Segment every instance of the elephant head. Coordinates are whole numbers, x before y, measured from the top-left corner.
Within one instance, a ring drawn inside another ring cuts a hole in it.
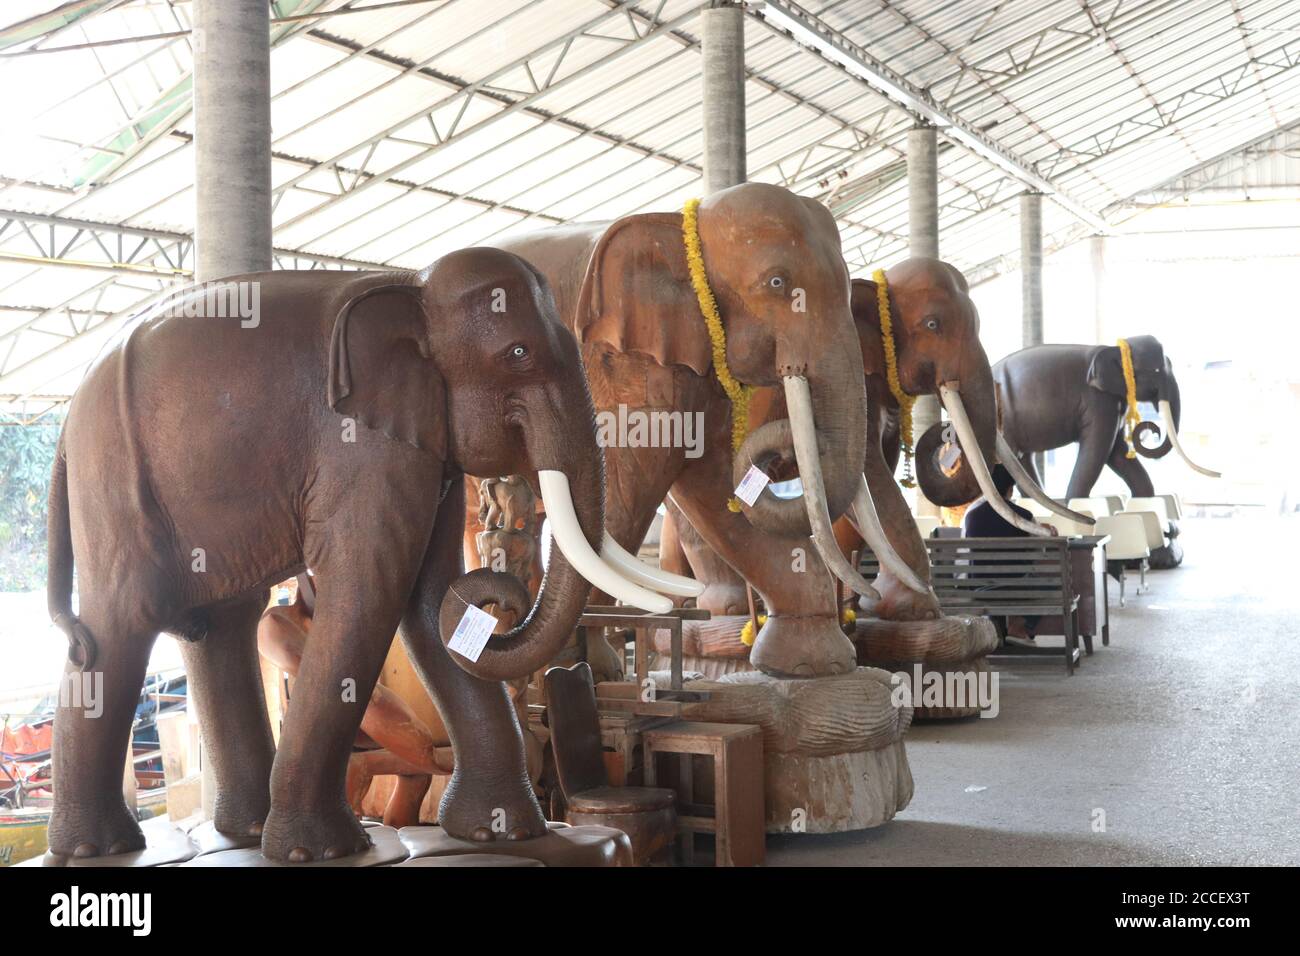
[[[941,260],[917,257],[902,261],[885,272],[899,383],[905,394],[938,396],[949,414],[950,423],[938,423],[915,439],[916,479],[926,498],[944,507],[968,503],[983,494],[1012,521],[1037,535],[1045,532],[1007,508],[1001,496],[988,494],[991,487],[990,465],[1006,457],[999,448],[997,406],[990,364],[979,338],[979,317],[964,276],[956,268]],[[870,374],[886,376],[877,283],[855,278],[853,285],[853,312],[859,328],[864,369]],[[1031,483],[1039,498],[1047,495]]]
[[[1142,439],[1153,432],[1160,439],[1160,428],[1155,422],[1144,421],[1135,427],[1133,438],[1134,450],[1143,457],[1157,459],[1176,449],[1189,466],[1201,473],[1218,478],[1218,473],[1202,467],[1190,460],[1179,443],[1178,430],[1181,425],[1181,402],[1178,384],[1169,359],[1165,356],[1162,345],[1153,335],[1131,336],[1127,340],[1132,361],[1137,401],[1153,403],[1159,409],[1164,428],[1163,439],[1154,447],[1148,447]],[[1098,348],[1088,366],[1087,375],[1088,385],[1115,397],[1126,408],[1127,389],[1121,348],[1117,345]]]
[[[479,248],[449,254],[405,284],[376,287],[349,301],[336,321],[330,359],[329,401],[332,408],[396,439],[425,449],[446,461],[445,474],[536,474],[554,531],[549,569],[534,605],[525,586],[513,576],[481,568],[452,582],[439,617],[443,642],[449,641],[467,606],[494,603],[522,618],[515,628],[491,638],[476,662],[452,652],[462,668],[485,680],[509,680],[538,670],[559,652],[580,615],[591,583],[635,606],[666,612],[672,603],[633,584],[597,554],[603,534],[604,458],[596,440],[594,411],[574,339],[560,323],[547,281],[521,258],[502,250]]]
[[[733,460],[738,476],[752,464],[769,469],[779,460],[796,461],[804,481],[804,499],[782,500],[765,489],[752,506],[742,506],[751,523],[762,532],[784,535],[812,535],[823,555],[838,554],[826,515],[837,517],[849,507],[861,485],[860,463],[865,451],[866,404],[849,304],[849,282],[836,223],[825,206],[773,185],[749,183],[715,193],[699,204],[697,219],[703,269],[725,332],[725,352],[717,356],[699,305],[683,243],[683,214],[631,215],[608,226],[592,254],[578,304],[576,331],[584,343],[603,343],[620,352],[639,352],[666,366],[679,365],[711,378],[723,357],[735,381],[747,386],[783,386],[791,416],[751,431]]]

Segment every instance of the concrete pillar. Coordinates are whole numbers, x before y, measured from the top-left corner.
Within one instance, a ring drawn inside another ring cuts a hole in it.
[[[272,264],[269,6],[264,0],[195,0],[193,7],[195,170],[195,280],[207,281],[241,273],[270,270]],[[209,760],[201,758],[203,818],[211,819],[216,789]]]
[[[1090,250],[1093,284],[1094,318],[1094,338],[1097,343],[1105,343],[1104,333],[1105,327],[1105,289],[1106,265],[1105,261],[1106,239],[1104,235],[1094,235],[1090,241]]]
[[[927,125],[919,125],[908,131],[907,154],[909,228],[909,257],[939,258],[937,179],[937,137],[935,127]],[[925,431],[942,418],[940,402],[934,396],[926,395],[918,398],[913,407],[913,439],[917,442]],[[925,498],[917,488],[917,510],[919,514],[939,517],[941,508]]]
[[[908,131],[907,158],[909,226],[909,256],[939,258],[937,188],[937,138],[935,126],[919,125]]]
[[[1040,193],[1026,192],[1020,196],[1022,300],[1022,346],[1027,347],[1043,343],[1042,254],[1042,197]]]
[[[272,262],[269,6],[264,0],[194,0],[194,112],[196,171],[195,229],[196,245],[196,280],[205,281],[243,272],[270,270]]]
[[[744,11],[742,7],[727,5],[709,8],[702,12],[703,85],[702,98],[704,161],[704,190],[705,196],[747,180],[746,153],[744,42]]]
[[[1042,249],[1042,195],[1034,192],[1025,192],[1020,198],[1022,300],[1022,345],[1026,347],[1043,344]],[[1039,476],[1046,485],[1045,456],[1041,451],[1032,456]]]

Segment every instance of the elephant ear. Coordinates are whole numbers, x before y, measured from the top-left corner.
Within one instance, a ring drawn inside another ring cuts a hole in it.
[[[711,365],[711,349],[707,330],[691,282],[686,259],[680,214],[637,214],[615,221],[606,229],[590,259],[578,301],[574,331],[580,343],[604,342],[618,352],[645,354],[663,366],[682,365],[703,376]]]
[[[333,410],[391,438],[445,458],[447,453],[447,426],[444,382],[430,352],[428,323],[419,287],[399,284],[376,287],[359,294],[344,305],[335,320],[329,356],[328,403]]]
[[[1087,372],[1087,383],[1092,387],[1113,395],[1122,396],[1126,395],[1126,385],[1123,370],[1122,357],[1118,345],[1098,348],[1089,365]]]
[[[864,372],[869,375],[886,375],[878,300],[878,288],[876,283],[870,279],[854,278],[851,282],[850,300],[852,313],[858,333],[861,347]]]

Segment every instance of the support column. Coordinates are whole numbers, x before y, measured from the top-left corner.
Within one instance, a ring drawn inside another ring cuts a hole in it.
[[[264,0],[194,0],[194,109],[196,170],[195,210],[196,280],[205,281],[239,273],[269,270],[272,264],[269,6]]]
[[[269,5],[263,0],[195,0],[193,7],[195,170],[195,280],[202,282],[237,274],[270,270],[272,263]],[[203,757],[201,786],[203,819],[211,819],[216,790],[209,760]]]
[[[923,123],[908,131],[907,155],[909,229],[909,257],[939,258],[939,250],[937,188],[937,137],[935,127]],[[935,396],[925,395],[919,397],[913,407],[913,437],[916,442],[926,430],[941,419],[941,405]],[[917,490],[917,514],[939,517],[940,507],[929,501]]]
[[[1022,346],[1027,347],[1043,344],[1042,254],[1042,197],[1040,193],[1026,191],[1020,198],[1022,301]],[[1040,478],[1046,485],[1045,460],[1043,452],[1036,452],[1033,457]]]
[[[1105,291],[1106,265],[1105,261],[1106,239],[1104,235],[1093,235],[1090,241],[1090,253],[1092,269],[1094,312],[1094,338],[1097,343],[1104,343],[1105,317]]]
[[[702,96],[704,167],[704,195],[747,181],[746,156],[744,40],[744,10],[741,6],[723,5],[703,10],[702,16],[703,89]]]

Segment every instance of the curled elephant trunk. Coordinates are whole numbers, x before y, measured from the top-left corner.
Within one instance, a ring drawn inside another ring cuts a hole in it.
[[[599,542],[603,533],[603,485],[598,468],[581,478],[576,508],[568,477],[559,471],[539,470],[538,479],[552,531],[552,543],[546,572],[535,605],[531,601],[527,588],[514,576],[479,568],[452,583],[440,609],[440,630],[443,643],[448,644],[468,606],[492,604],[525,617],[507,633],[491,636],[476,662],[452,651],[454,659],[464,670],[484,680],[511,680],[528,675],[547,665],[561,650],[582,612],[592,585],[631,605],[662,614],[671,609],[671,601],[631,583],[601,559],[591,542]]]
[[[823,454],[818,441],[819,436],[814,422],[813,401],[808,381],[801,376],[788,376],[783,380],[789,417],[772,422],[760,429],[762,442],[774,442],[777,448],[792,447],[803,487],[803,493],[800,499],[787,499],[782,505],[794,505],[802,509],[813,543],[824,564],[840,581],[859,594],[878,600],[879,594],[846,559],[834,538],[831,515],[822,470]],[[735,462],[735,478],[737,485],[748,468],[750,459],[742,455]],[[763,496],[775,500],[769,491],[764,489]],[[858,471],[858,485],[864,480]],[[801,533],[799,525],[793,534]]]
[[[977,359],[964,363],[960,370],[960,385],[950,381],[945,384],[953,391],[959,391],[970,427],[967,435],[960,436],[960,456],[952,456],[953,429],[945,422],[937,422],[917,439],[915,449],[915,471],[917,483],[927,500],[944,507],[954,507],[971,503],[984,492],[968,462],[981,457],[984,463],[996,462],[999,456],[996,444],[998,416],[992,375],[981,349]]]
[[[1072,521],[1090,526],[1095,524],[1095,519],[1070,509],[1051,499],[1022,464],[1019,457],[1009,445],[1000,430],[997,435],[997,444],[998,458],[1007,469],[1022,493],[1054,513]]]
[[[940,397],[963,448],[976,448],[976,453],[963,456],[985,499],[1001,517],[1014,526],[1030,534],[1038,536],[1049,536],[1050,532],[1044,527],[1017,514],[994,486],[992,477],[983,454],[978,451],[979,447],[970,421],[966,414],[960,391],[946,384],[940,386]]]

